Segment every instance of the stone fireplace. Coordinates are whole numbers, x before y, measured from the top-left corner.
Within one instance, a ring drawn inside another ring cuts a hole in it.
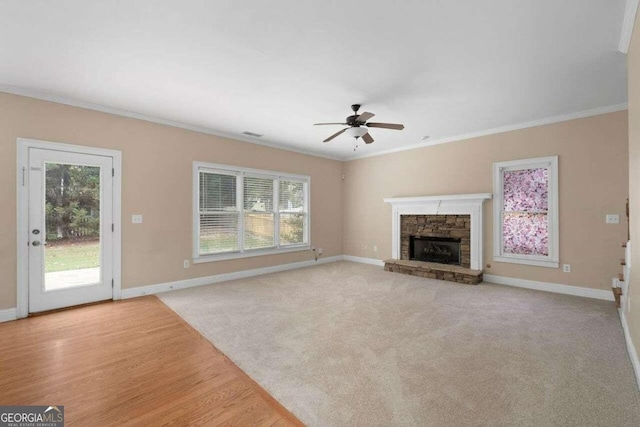
[[[385,270],[469,284],[476,284],[482,281],[482,203],[492,197],[491,193],[477,194],[395,198],[383,200],[392,205],[392,259],[385,261]]]

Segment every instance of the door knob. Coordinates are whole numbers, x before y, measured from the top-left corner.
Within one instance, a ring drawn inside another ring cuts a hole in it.
[[[39,241],[33,241],[32,244],[32,246],[40,246],[41,244],[41,242]]]

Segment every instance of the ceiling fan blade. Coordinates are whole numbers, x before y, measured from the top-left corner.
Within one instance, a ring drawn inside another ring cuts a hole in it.
[[[355,119],[355,120],[360,123],[364,123],[371,118],[375,116],[375,114],[369,112],[365,112],[361,114]]]
[[[369,133],[364,133],[366,134],[362,135],[362,138],[366,144],[370,144],[375,141],[374,140]]]
[[[350,128],[345,128],[332,135],[323,141],[325,143],[330,141],[340,135],[348,129]]]
[[[367,123],[366,126],[369,127],[378,128],[382,128],[398,130],[403,130],[405,125],[401,124],[381,123]]]
[[[321,125],[348,125],[345,123],[315,123],[314,126]]]

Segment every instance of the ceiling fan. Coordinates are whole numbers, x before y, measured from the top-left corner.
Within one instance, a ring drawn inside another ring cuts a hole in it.
[[[347,131],[349,135],[357,140],[358,138],[362,138],[366,144],[371,144],[374,140],[369,133],[367,129],[360,127],[363,126],[370,128],[383,128],[387,129],[400,130],[404,129],[404,124],[399,124],[368,122],[367,121],[375,116],[373,113],[367,112],[360,114],[357,113],[360,108],[360,104],[354,104],[351,107],[355,115],[348,116],[345,121],[345,123],[317,123],[313,125],[341,125],[350,126],[337,132],[326,139],[322,142],[328,142]]]

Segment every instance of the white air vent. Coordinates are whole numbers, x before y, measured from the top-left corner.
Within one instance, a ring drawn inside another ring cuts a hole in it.
[[[243,134],[246,135],[258,138],[262,137],[264,135],[248,131],[244,131]]]

